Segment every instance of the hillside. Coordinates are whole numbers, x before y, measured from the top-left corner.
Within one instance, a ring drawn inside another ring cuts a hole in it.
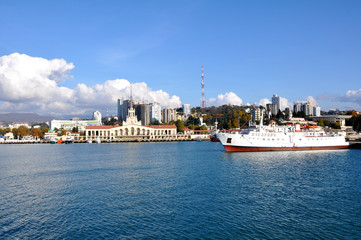
[[[26,122],[33,123],[46,122],[51,120],[55,118],[51,116],[44,116],[34,113],[9,113],[1,114],[0,112],[0,122],[12,123],[13,122]]]

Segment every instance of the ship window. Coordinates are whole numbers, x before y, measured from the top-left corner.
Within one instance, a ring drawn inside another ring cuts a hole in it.
[[[232,139],[233,138],[227,138],[227,143],[231,143]]]

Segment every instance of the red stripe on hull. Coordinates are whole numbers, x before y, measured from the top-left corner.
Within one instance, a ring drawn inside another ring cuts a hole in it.
[[[266,151],[294,151],[313,150],[322,150],[341,149],[345,149],[349,148],[348,144],[347,146],[336,146],[316,147],[251,147],[231,146],[224,146],[225,150],[228,152],[247,152]]]

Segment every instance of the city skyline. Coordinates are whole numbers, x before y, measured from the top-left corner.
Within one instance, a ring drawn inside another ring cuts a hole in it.
[[[164,107],[179,107],[183,104],[189,104],[193,107],[201,105],[201,67],[204,66],[204,75],[206,106],[229,104],[264,104],[269,102],[274,94],[280,95],[286,104],[313,99],[322,109],[361,110],[360,68],[361,54],[360,2],[312,1],[295,2],[281,1],[266,2],[228,1],[220,3],[212,1],[188,1],[180,2],[140,1],[136,3],[120,1],[109,1],[106,5],[99,1],[79,2],[13,1],[2,1],[1,6],[0,26],[2,30],[2,41],[0,45],[0,112],[35,112],[43,114],[88,114],[96,109],[104,113],[108,109],[115,116],[117,99],[129,97],[128,88],[130,82],[134,83],[134,97],[152,102],[158,102]]]

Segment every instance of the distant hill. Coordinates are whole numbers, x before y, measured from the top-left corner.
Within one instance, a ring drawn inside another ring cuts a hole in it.
[[[50,121],[55,118],[51,116],[44,116],[34,113],[8,113],[4,114],[0,114],[0,122],[12,123],[15,122],[20,122],[37,123]]]

